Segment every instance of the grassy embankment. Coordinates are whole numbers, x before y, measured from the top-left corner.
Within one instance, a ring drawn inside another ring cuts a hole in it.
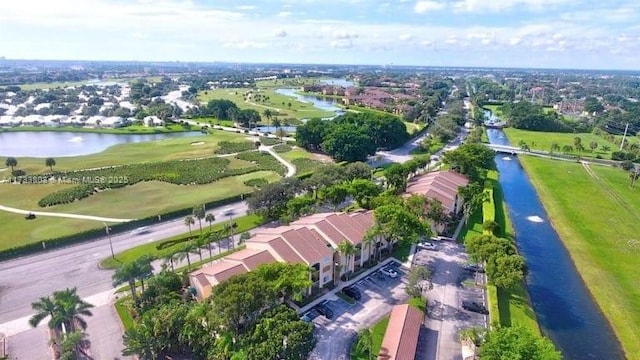
[[[155,241],[131,248],[119,253],[115,254],[115,258],[109,257],[101,261],[100,266],[103,268],[114,269],[125,263],[134,262],[142,256],[147,255],[153,256],[156,259],[160,259],[172,254],[177,250],[184,247],[187,241],[199,239],[197,238],[201,235],[196,221],[191,234],[188,232],[161,240]],[[225,221],[211,226],[211,231],[207,224],[203,220],[203,232],[221,232],[226,230],[230,224],[234,223],[238,226],[234,230],[235,235],[256,228],[264,223],[263,218],[257,215],[245,215],[229,221]],[[157,249],[162,243],[174,244],[161,249]],[[212,254],[217,255],[221,254],[222,245],[220,250],[217,250]],[[203,256],[208,256],[208,250],[203,250]],[[193,254],[192,259],[199,258],[197,254]]]
[[[128,135],[147,134],[157,134],[181,132],[199,131],[197,127],[186,128],[179,124],[171,124],[167,126],[149,127],[142,125],[135,125],[119,128],[101,128],[85,127],[63,126],[56,127],[48,126],[22,126],[7,128],[0,128],[0,132],[20,132],[24,131],[39,132],[68,132],[91,133],[118,134]]]
[[[373,358],[377,358],[377,356],[380,351],[385,332],[389,322],[390,316],[385,316],[374,325],[370,328],[372,341],[371,342],[372,354],[376,354]],[[365,353],[366,354],[359,353],[354,345],[351,350],[351,360],[369,360],[369,356]]]
[[[499,289],[489,283],[487,288],[490,313],[492,317],[491,321],[504,326],[519,324],[529,327],[539,334],[539,329],[536,318],[528,297],[524,282],[508,290]],[[484,203],[482,209],[478,209],[472,213],[460,235],[461,240],[484,234],[483,221],[488,219],[483,219],[483,210],[487,211],[487,217],[492,217],[500,225],[499,236],[514,240],[514,232],[507,212],[498,178],[498,171],[490,171],[484,190],[489,193],[492,200]]]
[[[253,109],[262,114],[266,109],[270,109],[279,119],[294,118],[298,120],[309,118],[318,118],[331,117],[335,113],[315,108],[311,103],[302,102],[291,96],[282,95],[275,92],[276,88],[267,87],[265,88],[259,88],[256,90],[248,88],[228,88],[202,91],[198,93],[198,99],[203,103],[216,99],[223,99],[233,101],[240,109]],[[242,95],[251,90],[254,90],[254,94],[260,94],[269,98],[269,100],[256,102],[254,98],[245,101]]]
[[[156,181],[144,182],[114,190],[104,191],[77,202],[44,208],[38,207],[37,202],[47,194],[74,186],[65,184],[27,185],[0,184],[0,204],[22,209],[83,214],[119,218],[138,218],[188,207],[252,190],[243,183],[248,179],[264,177],[271,181],[279,179],[280,175],[270,171],[259,171],[239,176],[225,178],[210,184],[184,186]],[[244,136],[223,132],[217,132],[213,135],[114,146],[99,154],[78,157],[58,158],[55,169],[60,171],[121,164],[138,163],[142,161],[160,161],[211,156],[220,141],[240,141]],[[27,243],[36,242],[103,226],[102,222],[83,220],[39,216],[36,220],[26,221],[23,215],[4,212],[0,212],[0,222],[3,230],[0,236],[0,250]],[[18,158],[19,168],[25,170],[29,175],[47,172],[43,159],[25,158]],[[229,158],[231,162],[230,167],[239,168],[250,166],[250,162]],[[205,142],[201,145],[190,145],[194,142]]]
[[[640,199],[637,188],[631,188],[627,174],[619,169],[601,166],[591,166],[597,178],[588,174],[580,164],[523,156],[520,161],[526,170],[542,201],[547,212],[585,283],[606,317],[611,323],[628,359],[640,359],[640,271],[638,267],[638,254],[640,250]]]

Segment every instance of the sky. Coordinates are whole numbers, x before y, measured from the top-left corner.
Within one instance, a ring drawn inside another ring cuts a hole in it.
[[[510,67],[592,69],[639,69],[640,41],[640,2],[636,0],[464,0],[215,0],[17,0],[1,2],[0,10],[0,55],[10,59],[117,60],[203,62],[306,63],[337,64]]]

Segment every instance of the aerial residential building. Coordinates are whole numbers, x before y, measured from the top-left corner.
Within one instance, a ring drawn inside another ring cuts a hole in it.
[[[378,360],[414,360],[416,357],[417,345],[421,327],[424,317],[423,312],[408,304],[398,305],[393,307],[378,356]]]

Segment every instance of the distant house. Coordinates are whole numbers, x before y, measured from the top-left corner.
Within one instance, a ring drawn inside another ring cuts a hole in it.
[[[420,194],[439,201],[444,207],[447,212],[453,214],[459,213],[462,209],[464,200],[459,194],[459,188],[469,184],[469,179],[463,175],[453,171],[450,170],[446,171],[440,171],[432,172],[417,176],[413,178],[407,183],[406,194]]]
[[[125,122],[123,118],[115,116],[111,116],[113,117],[107,117],[102,120],[101,126],[106,127],[117,128],[125,126]]]
[[[212,288],[232,276],[252,271],[261,264],[280,262],[305,264],[311,268],[312,287],[306,292],[312,293],[326,286],[332,285],[337,277],[349,271],[354,271],[362,267],[375,248],[385,248],[388,244],[377,238],[377,244],[363,245],[363,240],[367,232],[373,225],[373,211],[357,211],[350,213],[322,213],[303,217],[289,225],[268,229],[261,229],[245,242],[247,248],[225,257],[220,261],[193,272],[189,276],[191,286],[196,290],[196,297],[201,300],[210,296]],[[356,254],[350,256],[348,269],[346,259],[337,250],[339,244],[345,241],[349,242],[355,246]]]
[[[151,127],[162,126],[164,125],[164,121],[156,116],[148,116],[143,119],[144,126]]]
[[[421,326],[424,319],[424,313],[412,306],[407,304],[393,306],[389,320],[378,356],[377,360],[414,360],[416,357],[417,347]]]

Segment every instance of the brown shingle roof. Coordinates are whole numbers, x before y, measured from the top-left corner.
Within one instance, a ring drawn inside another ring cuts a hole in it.
[[[327,245],[326,241],[312,232],[307,227],[301,227],[296,229],[292,229],[282,234],[281,236],[293,250],[305,260],[308,265],[313,265],[317,263],[322,263],[322,259],[325,257],[331,256],[333,252]]]
[[[269,235],[259,234],[259,235],[247,241],[248,248],[251,242],[261,242],[266,244],[269,246],[269,250],[275,258],[278,258],[285,262],[292,263],[301,263],[306,262],[279,236],[275,235]]]
[[[243,264],[251,271],[255,270],[259,265],[263,264],[272,263],[276,262],[276,259],[270,254],[268,250],[263,250],[246,248],[242,250],[235,253],[229,255],[225,257],[225,260],[231,261],[235,261]]]
[[[209,282],[213,285],[215,285],[235,275],[244,273],[248,271],[248,268],[244,266],[244,264],[236,262],[227,261],[223,259],[211,265],[202,268],[201,272],[206,276]],[[210,280],[214,280],[215,284]]]
[[[406,193],[411,194],[420,194],[440,201],[448,211],[453,211],[453,209],[458,192],[458,188],[466,186],[470,181],[464,176],[449,170],[450,171],[441,171],[433,172],[413,178],[407,185]]]
[[[394,306],[391,313],[389,321],[378,356],[378,360],[414,360],[416,355],[416,351],[421,325],[425,315],[419,310],[407,304]]]

